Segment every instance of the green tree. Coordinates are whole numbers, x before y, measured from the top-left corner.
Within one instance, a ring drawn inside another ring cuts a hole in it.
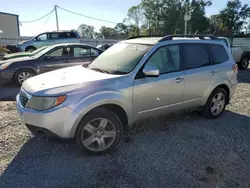
[[[94,27],[89,25],[83,24],[81,24],[78,28],[77,30],[81,36],[82,38],[91,39],[95,38],[95,34]]]
[[[113,38],[117,36],[116,30],[114,28],[102,26],[100,29],[100,32],[105,39],[109,38]]]
[[[127,15],[129,20],[132,24],[130,25],[135,25],[136,29],[137,36],[138,35],[140,35],[140,27],[143,17],[143,13],[141,5],[135,5],[137,6],[132,6],[128,11]]]
[[[192,33],[194,33],[198,31],[200,33],[205,32],[208,30],[209,26],[209,20],[205,15],[205,9],[207,6],[211,6],[212,2],[211,1],[203,0],[192,0],[190,5],[191,7],[191,18],[189,22],[189,28]]]
[[[242,4],[240,0],[235,0],[231,1],[228,1],[226,8],[221,11],[220,12],[220,17],[222,21],[225,25],[226,26],[228,31],[233,34],[237,34],[242,29],[244,24],[246,24],[246,21],[245,21],[249,16],[250,18],[250,8],[247,4],[243,5]]]

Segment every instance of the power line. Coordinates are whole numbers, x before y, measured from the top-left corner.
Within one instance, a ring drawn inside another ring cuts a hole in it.
[[[22,23],[30,23],[38,21],[44,18],[49,15],[53,12],[54,12],[54,7],[50,12],[43,16],[37,19],[29,21],[19,21]]]
[[[51,12],[49,16],[48,17],[48,18],[45,22],[43,26],[41,27],[40,32],[42,30],[49,20],[50,19],[53,12]]]
[[[57,7],[65,11],[72,13],[76,15],[82,16],[87,18],[92,19],[99,21],[110,23],[117,24],[117,22],[110,21],[101,19],[88,16],[78,13],[65,9],[58,6]]]

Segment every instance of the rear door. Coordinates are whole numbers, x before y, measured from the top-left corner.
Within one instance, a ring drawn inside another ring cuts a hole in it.
[[[77,46],[71,46],[73,54],[73,57],[70,63],[72,67],[73,66],[76,65],[88,64],[92,62],[95,58],[99,56],[100,53],[99,50],[98,50],[94,48],[89,47],[91,46],[79,46],[75,45]]]
[[[216,77],[217,70],[215,65],[213,64],[212,59],[209,53],[206,45],[202,43],[189,43],[185,44],[182,44],[182,51],[184,64],[185,74],[186,79],[185,80],[185,89],[184,98],[187,105],[187,107],[194,107],[204,105],[203,102],[207,92],[214,84]]]

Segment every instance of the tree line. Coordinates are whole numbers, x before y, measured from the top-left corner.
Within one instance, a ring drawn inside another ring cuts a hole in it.
[[[83,24],[80,25],[77,30],[81,34],[83,38],[92,39],[92,38],[103,39],[122,39],[130,36],[143,35],[157,35],[161,36],[169,34],[184,34],[184,18],[187,13],[189,20],[187,23],[187,33],[211,34],[224,35],[240,34],[243,29],[250,30],[250,21],[247,27],[247,19],[250,18],[250,7],[246,4],[242,4],[241,0],[228,0],[226,7],[219,11],[218,14],[206,17],[205,9],[213,4],[211,0],[141,0],[140,4],[132,6],[127,12],[127,16],[122,22],[117,24],[114,28],[110,27],[102,26],[98,32],[96,32],[94,27],[89,25]]]

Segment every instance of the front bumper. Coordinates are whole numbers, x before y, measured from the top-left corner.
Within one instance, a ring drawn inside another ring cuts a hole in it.
[[[16,98],[16,106],[20,119],[29,129],[30,125],[36,128],[36,132],[40,131],[48,136],[55,135],[61,138],[73,138],[74,136],[74,132],[72,132],[72,128],[76,120],[80,115],[69,108],[65,106],[61,105],[46,111],[37,111],[32,109],[26,108],[22,108],[19,99],[19,93]]]

